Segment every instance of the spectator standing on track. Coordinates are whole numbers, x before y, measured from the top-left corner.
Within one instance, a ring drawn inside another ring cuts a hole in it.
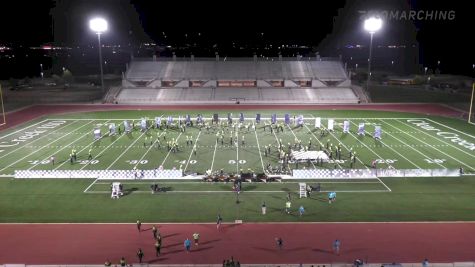
[[[199,240],[200,236],[199,233],[195,232],[193,235],[194,242],[197,247],[199,244]]]
[[[189,252],[190,252],[191,246],[191,241],[187,238],[184,242],[184,246],[186,251]]]
[[[429,262],[427,258],[423,260],[425,261],[422,262],[422,266],[425,267],[429,267]]]
[[[137,226],[138,232],[141,232],[141,221],[139,220],[137,220],[137,224],[136,222]]]
[[[126,266],[126,262],[125,257],[123,257],[121,258],[119,264],[120,262],[120,266],[123,266],[121,267]]]
[[[222,218],[220,214],[218,214],[217,221],[217,228],[218,230],[221,224],[223,219]]]
[[[338,256],[340,253],[340,246],[341,244],[340,240],[336,239],[333,243],[333,248],[334,254],[335,252]]]
[[[105,260],[107,261],[104,263],[104,266],[108,267],[106,266],[111,266],[112,264],[109,260]]]
[[[139,248],[137,252],[137,256],[139,259],[139,263],[142,263],[142,260],[144,256],[144,254],[141,248]]]
[[[156,256],[159,256],[161,252],[160,249],[161,251],[161,238],[160,238],[156,240],[155,245]]]
[[[283,247],[283,241],[281,237],[276,237],[275,239],[277,247],[280,249],[284,248]]]
[[[156,239],[157,238],[157,234],[158,230],[156,226],[154,224],[152,228],[153,238]]]
[[[261,211],[262,209],[262,215],[266,215],[266,205],[264,201],[262,204]]]

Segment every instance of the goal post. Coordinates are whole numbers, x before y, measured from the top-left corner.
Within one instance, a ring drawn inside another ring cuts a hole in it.
[[[473,104],[474,100],[475,84],[475,83],[472,83],[472,89],[470,103],[468,119],[468,123],[475,125],[475,112],[473,110],[475,107]]]
[[[6,124],[6,118],[4,106],[3,96],[2,87],[0,83],[0,103],[1,107],[0,112],[1,110],[0,119],[0,126],[2,126]]]

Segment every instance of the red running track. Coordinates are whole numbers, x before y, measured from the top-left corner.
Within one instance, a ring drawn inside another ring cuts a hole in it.
[[[343,105],[247,105],[243,104],[239,105],[224,105],[220,104],[214,105],[127,105],[101,104],[91,104],[51,105],[35,105],[13,112],[7,113],[6,117],[7,125],[0,126],[0,130],[15,126],[22,123],[45,115],[69,113],[95,111],[122,110],[257,110],[261,109],[274,110],[278,109],[285,110],[295,110],[299,109],[308,110],[371,110],[388,111],[405,112],[457,117],[461,117],[463,113],[443,105],[435,104],[407,104],[365,104]]]
[[[141,247],[145,253],[144,262],[154,264],[218,264],[232,256],[242,263],[269,263],[280,264],[352,262],[358,258],[374,263],[403,262],[420,262],[426,257],[431,262],[448,262],[475,261],[475,223],[327,223],[305,224],[224,224],[218,231],[215,224],[169,224],[159,225],[159,229],[164,239],[161,256],[155,257],[152,233],[149,225],[142,225],[143,231],[139,233],[133,224],[0,224],[0,263],[51,264],[102,264],[107,258],[116,263],[123,255],[129,263],[137,263],[136,250]],[[190,253],[184,252],[183,241],[188,237],[192,241],[192,235],[196,230],[201,236],[199,246],[193,246]],[[332,250],[332,242],[337,238],[341,240],[341,255],[335,255]],[[283,250],[279,250],[275,243],[274,237],[282,237],[284,242]]]

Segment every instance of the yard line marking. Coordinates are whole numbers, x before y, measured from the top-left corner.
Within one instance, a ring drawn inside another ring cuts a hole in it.
[[[294,138],[295,138],[300,141],[299,137],[298,139],[297,137],[292,129],[288,123],[287,126],[291,131],[292,135],[293,133]],[[317,169],[313,162],[311,160],[310,162],[314,168],[315,169]]]
[[[161,184],[197,184],[210,185],[214,183],[212,182],[202,181],[182,182],[184,181],[168,182],[160,182],[160,179],[147,179],[147,181],[141,182],[121,182],[124,184],[147,184],[147,185],[152,181],[159,180],[157,181]],[[346,181],[348,182],[342,181],[326,182],[322,182],[318,181],[306,181],[309,182],[317,182],[321,184],[382,184],[378,181],[379,182],[354,182]],[[297,184],[302,182],[300,181],[294,181],[292,182],[276,182],[271,184]],[[95,184],[106,185],[110,185],[110,182],[98,182]],[[263,183],[256,183],[259,184],[265,185],[267,183],[261,182]],[[106,179],[109,181],[116,181],[113,179]],[[124,179],[117,179],[117,181],[124,181]],[[376,180],[376,177],[372,179]],[[106,180],[104,179],[99,179],[102,180]]]
[[[100,179],[98,178],[94,180],[83,192],[84,193],[88,193],[88,189],[89,189]]]
[[[63,146],[60,150],[54,152],[50,155],[36,164],[35,164],[26,170],[30,170],[35,167],[39,165],[41,161],[47,160],[49,159],[56,154],[61,151],[65,149],[70,147],[72,144],[81,139],[87,136],[90,133],[85,133],[87,134],[83,134],[83,136],[78,139],[73,140],[72,142],[67,145]],[[79,128],[77,129],[79,129],[93,122],[92,120],[91,122],[84,125]],[[64,135],[67,136],[68,134]]]
[[[319,192],[328,193],[328,192],[347,193],[386,193],[389,191],[387,190],[335,190],[327,191],[323,190]],[[228,194],[230,193],[235,194],[235,192],[233,191],[167,191],[165,192],[161,192],[157,194],[159,194],[190,193],[194,194],[213,193],[224,193]],[[272,191],[259,191],[255,190],[257,191],[241,191],[241,194],[265,193],[286,193],[290,191],[287,191],[282,190],[280,191],[276,190]],[[88,191],[83,193],[99,194],[103,194],[110,193],[110,191]],[[142,191],[138,190],[136,191],[131,192],[133,193],[146,194],[150,194],[150,191]],[[300,192],[297,190],[293,191],[290,192]]]
[[[237,127],[236,132],[236,139],[235,143],[236,149],[236,173],[239,173],[239,127]]]
[[[215,158],[216,150],[218,142],[217,138],[216,140],[214,149],[213,156],[210,170],[212,173],[214,164]]]
[[[184,172],[186,172],[187,167],[189,163],[194,149],[196,149],[198,140],[201,133],[201,132],[200,130],[196,138],[192,149],[188,158],[187,162],[183,171]]]
[[[389,192],[393,192],[392,191],[379,177],[376,177],[376,178],[379,182],[383,184],[383,186],[387,188],[389,191]]]
[[[126,148],[110,165],[105,169],[108,170],[124,155],[143,135],[147,133],[148,129],[144,131],[140,136],[135,139],[133,143]]]
[[[323,119],[331,118],[336,119],[387,119],[391,120],[406,119],[423,119],[425,118],[417,117],[397,117],[399,118],[389,117],[376,118],[366,117],[352,117],[354,118],[346,117],[320,117]],[[74,119],[72,118],[51,118],[47,120],[69,120],[78,121],[85,120],[89,121],[91,119],[83,118]],[[115,120],[123,121],[124,120],[139,120],[142,118],[116,118]],[[243,119],[247,121],[251,121],[255,120],[255,118],[247,117]],[[271,120],[271,117],[262,117],[261,115],[261,120]],[[209,117],[203,117],[204,120],[211,120],[214,118],[211,116]],[[284,117],[277,117],[277,120],[284,120]],[[109,119],[94,119],[99,121],[104,120],[111,120]],[[312,119],[306,118],[303,119],[306,120],[310,120]],[[238,119],[238,117],[233,117],[233,119]],[[314,115],[308,114],[312,116]]]
[[[381,140],[379,140],[383,145],[387,147],[391,150],[393,151],[401,157],[405,159],[406,161],[410,163],[414,166],[419,169],[422,169],[418,165],[414,163],[403,155],[401,154],[390,146],[389,146]],[[355,122],[350,121],[350,123],[354,124],[355,126],[359,126],[354,123]],[[366,130],[363,131],[367,133],[370,135],[372,135]],[[392,138],[394,136],[388,133]],[[367,122],[366,120],[363,121]]]
[[[428,156],[413,147],[414,146],[409,145],[403,141],[398,138],[394,136],[392,137],[394,138],[405,145],[409,148],[420,154],[426,159],[431,159]],[[394,128],[396,128],[391,124],[387,123],[382,120],[379,120],[382,122]],[[446,167],[443,165],[439,163],[435,163],[445,169]]]
[[[22,146],[19,147],[12,151],[8,152],[8,153],[1,156],[0,155],[0,159],[3,158],[8,155],[20,149],[32,144],[33,143],[39,140],[48,136],[53,133],[58,133],[56,132],[68,126],[73,125],[71,124],[65,124],[57,129],[50,132],[42,136],[37,138],[38,139],[33,140],[30,142],[26,143]]]
[[[77,153],[79,153],[91,146],[95,141],[96,143],[96,140],[94,140],[91,142],[86,146]],[[52,170],[56,170],[66,163],[67,163],[67,160],[64,161],[64,162],[59,165],[55,168]],[[100,139],[104,138],[103,137],[102,135]],[[106,122],[106,123],[110,121],[110,120]]]
[[[418,141],[427,145],[441,153],[449,157],[465,166],[471,168],[472,172],[473,170],[474,172],[475,168],[457,159],[442,151],[438,149],[434,146],[427,143],[412,135],[406,132],[403,133],[410,136],[414,139],[418,140]],[[399,130],[398,128],[392,125],[391,126]]]
[[[156,139],[149,147],[147,150],[137,162],[134,166],[133,169],[135,169],[140,163],[148,153],[154,146],[157,141]],[[153,138],[152,135],[151,138]]]
[[[403,121],[399,121],[405,125],[407,125],[412,128],[417,130],[418,131],[423,133],[434,139],[438,140],[438,141],[443,143],[456,149],[467,155],[471,156],[471,157],[475,158],[475,155],[469,153],[461,149],[454,145],[449,142],[444,141],[444,140],[425,132],[411,125],[410,124]],[[452,129],[451,127],[450,129]]]
[[[323,144],[313,132],[304,122],[304,125],[306,128],[317,141],[323,149],[324,145]],[[341,170],[342,168],[342,167],[338,162],[337,165],[338,165]]]
[[[369,150],[380,159],[384,159],[384,158],[380,156],[380,155],[370,148],[370,147],[360,140],[350,132],[349,131],[349,135],[353,137],[353,138],[359,142],[365,147]],[[389,163],[385,162],[383,162],[389,166],[392,166]]]
[[[118,137],[115,141],[110,144],[105,148],[90,161],[86,163],[83,167],[80,168],[80,170],[82,170],[87,166],[88,166],[90,162],[94,160],[99,156],[103,154],[104,152],[105,151],[110,147],[122,137],[126,135],[124,132],[123,134]]]
[[[264,173],[266,173],[266,172],[263,161],[261,152],[259,142],[257,135],[257,126],[254,131],[257,143],[257,147],[258,149],[261,162],[261,165]]]
[[[15,134],[19,132],[24,131],[26,129],[30,128],[46,121],[48,121],[48,119],[44,119],[46,120],[43,120],[34,124],[23,128],[16,131],[0,137],[0,140],[5,138],[13,134]]]
[[[167,154],[163,161],[162,160],[162,164],[159,166],[163,166],[165,162],[169,156],[172,150],[173,149],[170,149]],[[183,133],[180,133],[175,141],[178,143],[178,141],[180,137],[182,134]]]
[[[341,143],[344,148],[349,152],[350,151],[346,145],[342,142],[330,131],[327,132],[340,143]],[[367,166],[363,163],[359,157],[355,157],[362,165],[363,166],[368,170],[369,170],[368,166]],[[324,126],[323,127],[326,129]]]
[[[67,136],[73,132],[70,132],[70,133],[60,137],[49,143],[40,147],[40,148],[32,152],[16,161],[7,166],[0,170],[0,172],[13,165],[28,157],[33,154],[44,148],[49,146],[51,144],[58,141],[59,140]],[[82,126],[75,130],[78,130],[87,125],[91,123],[88,123]]]

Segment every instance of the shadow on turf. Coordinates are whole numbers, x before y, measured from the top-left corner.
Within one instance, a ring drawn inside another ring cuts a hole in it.
[[[138,190],[138,188],[134,187],[129,189],[124,189],[123,191],[123,195],[125,196],[131,194],[133,192]]]

